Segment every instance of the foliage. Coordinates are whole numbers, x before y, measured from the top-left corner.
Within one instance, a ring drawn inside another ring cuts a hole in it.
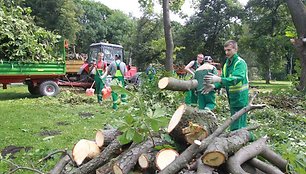
[[[112,90],[118,93],[124,93],[128,94],[129,100],[128,104],[119,107],[124,107],[124,111],[120,110],[120,117],[114,120],[113,124],[123,133],[119,138],[120,142],[124,144],[131,142],[141,142],[144,138],[148,137],[152,137],[156,134],[166,126],[169,120],[169,113],[173,113],[176,107],[183,97],[177,93],[173,92],[165,91],[160,91],[157,86],[158,79],[161,77],[161,73],[158,73],[154,78],[150,80],[144,73],[141,77],[141,85],[139,91],[135,92],[128,91],[122,88],[118,87],[112,87]]]
[[[33,21],[30,15],[31,10],[29,8],[13,7],[8,7],[4,6],[2,1],[0,1],[1,6],[0,13],[0,50],[1,48],[0,56],[2,59],[12,61],[30,62],[43,61],[59,61],[64,59],[61,57],[55,56],[55,45],[59,40],[59,36],[52,33],[42,28],[36,26]]]

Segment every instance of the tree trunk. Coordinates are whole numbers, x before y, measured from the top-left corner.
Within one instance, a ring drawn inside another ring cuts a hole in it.
[[[189,144],[193,144],[194,140],[201,140],[205,138],[217,129],[217,119],[214,114],[210,111],[203,110],[199,110],[195,108],[182,104],[182,105],[178,107],[178,108],[173,115],[168,125],[167,131],[172,137],[176,142],[180,143],[180,145],[185,146],[189,143]]]
[[[112,158],[115,153],[122,147],[117,139],[114,139],[112,143],[107,146],[99,155],[87,163],[83,165],[76,169],[75,169],[68,173],[71,174],[87,174],[93,172],[98,168],[102,166],[108,162],[110,158]]]
[[[197,80],[181,80],[169,77],[165,77],[160,80],[159,79],[158,87],[161,89],[163,89],[175,91],[186,91],[197,88],[198,82]]]
[[[118,130],[114,129],[108,129],[106,130],[98,130],[96,133],[95,139],[96,143],[100,148],[104,146],[108,146],[119,134],[120,136],[120,132]]]
[[[260,154],[264,149],[266,146],[267,137],[264,137],[254,142],[249,145],[242,148],[232,156],[228,159],[227,164],[229,171],[234,174],[248,174],[242,169],[241,165],[248,160],[253,158]]]
[[[306,83],[306,19],[306,8],[302,0],[286,0],[293,22],[297,31],[298,37],[293,44],[300,59],[301,65],[300,83],[298,87],[296,88],[300,91],[305,91]]]
[[[163,5],[162,3],[163,9],[163,17],[164,29],[166,45],[166,56],[165,69],[170,72],[174,71],[173,70],[173,51],[174,47],[171,30],[170,12],[170,4],[169,0],[163,0]]]
[[[126,174],[134,167],[137,162],[137,161],[141,154],[145,153],[146,152],[150,149],[156,146],[164,145],[165,142],[160,139],[156,138],[154,138],[153,141],[150,139],[142,143],[141,143],[130,149],[122,155],[118,161],[116,161],[113,167],[113,172],[116,174]]]
[[[223,138],[216,137],[213,142],[209,145],[201,158],[203,163],[209,166],[215,167],[219,166],[225,162],[228,158],[229,156],[233,154],[246,144],[248,143],[250,139],[249,133],[246,129],[242,129],[238,131],[233,135],[227,138],[221,137]]]
[[[260,160],[255,158],[254,158],[250,160],[249,159],[248,164],[249,164],[255,167],[261,171],[266,173],[269,174],[283,174],[283,172],[277,168]]]

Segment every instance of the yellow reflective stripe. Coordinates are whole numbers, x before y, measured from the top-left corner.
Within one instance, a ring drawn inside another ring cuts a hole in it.
[[[248,84],[245,84],[241,86],[234,86],[229,88],[229,92],[235,92],[240,91],[238,92],[246,90],[250,87],[249,86]]]
[[[227,70],[226,63],[223,68],[223,74],[225,78],[226,76],[226,68]]]

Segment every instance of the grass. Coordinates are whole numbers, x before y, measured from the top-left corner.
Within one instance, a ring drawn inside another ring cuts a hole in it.
[[[32,153],[38,153],[37,158],[41,158],[49,153],[58,149],[66,149],[71,150],[74,144],[79,140],[83,138],[88,139],[94,139],[96,130],[103,128],[104,124],[109,122],[113,115],[110,109],[110,101],[107,101],[105,105],[101,106],[97,104],[95,96],[90,98],[89,103],[72,104],[63,102],[58,99],[66,97],[61,96],[57,97],[34,97],[27,93],[27,86],[21,85],[23,86],[9,86],[8,89],[0,91],[0,112],[1,122],[0,137],[1,141],[0,146],[1,150],[10,145],[32,148]],[[61,133],[56,135],[52,135],[52,132]],[[0,163],[0,173],[3,172]],[[84,117],[87,115],[93,115],[89,117]],[[84,98],[85,98],[85,94],[81,94]]]
[[[258,81],[251,81],[250,83],[250,87],[259,89],[261,91],[266,91],[264,92],[270,91],[281,90],[285,90],[291,88],[292,88],[292,83],[289,81],[270,81],[270,84],[266,84],[265,81],[261,80],[262,81],[256,80]]]

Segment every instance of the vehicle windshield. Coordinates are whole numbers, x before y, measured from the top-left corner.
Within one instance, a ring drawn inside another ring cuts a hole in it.
[[[90,63],[92,63],[96,61],[98,56],[98,53],[102,51],[104,53],[104,57],[103,60],[108,64],[109,64],[113,61],[116,54],[121,56],[121,60],[123,60],[123,48],[117,47],[106,45],[100,44],[102,45],[95,45],[90,47],[90,49],[89,56],[87,61]]]

